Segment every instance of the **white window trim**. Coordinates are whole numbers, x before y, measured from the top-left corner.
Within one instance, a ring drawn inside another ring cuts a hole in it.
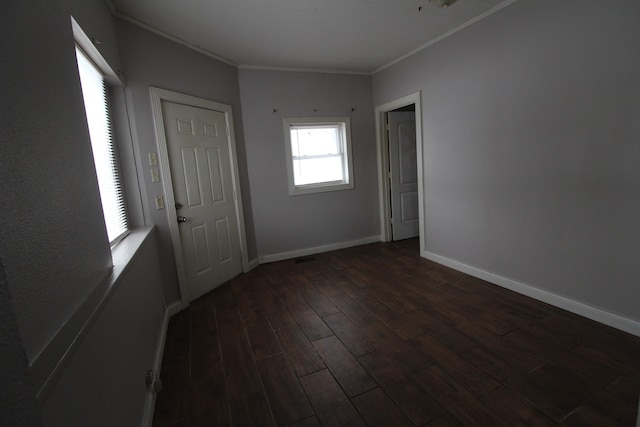
[[[304,117],[300,118],[287,118],[283,119],[283,127],[289,190],[291,196],[325,192],[345,190],[354,188],[353,167],[353,161],[351,141],[351,129],[349,117]],[[295,185],[294,179],[293,162],[290,127],[293,125],[324,125],[334,125],[338,124],[344,127],[345,137],[343,143],[343,155],[346,155],[345,169],[344,173],[345,177],[344,181],[334,182],[328,182],[300,185]]]

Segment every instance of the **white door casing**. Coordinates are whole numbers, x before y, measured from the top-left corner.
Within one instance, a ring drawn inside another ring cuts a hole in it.
[[[419,236],[418,188],[416,146],[415,112],[411,111],[404,112],[392,111],[387,113],[388,123],[390,176],[390,193],[392,212],[392,238],[395,241]]]
[[[386,113],[413,104],[415,105],[416,129],[416,155],[417,161],[419,236],[420,244],[420,255],[426,258],[427,254],[426,247],[424,201],[424,188],[422,124],[421,92],[414,93],[378,106],[375,109],[376,131],[378,166],[380,225],[380,231],[381,241],[390,241],[392,236],[390,220],[391,216],[391,206],[388,174],[389,168],[388,141],[386,129]]]
[[[152,106],[158,143],[158,157],[161,163],[165,194],[165,202],[178,274],[182,306],[191,301],[242,272],[249,270],[240,190],[231,110],[230,106],[157,88],[151,88]],[[185,217],[187,222],[177,223],[178,216]],[[183,206],[176,210],[176,203]]]

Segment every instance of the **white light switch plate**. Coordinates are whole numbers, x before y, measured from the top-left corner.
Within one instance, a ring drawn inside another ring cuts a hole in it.
[[[164,201],[162,196],[156,196],[155,199],[156,208],[159,210],[162,209],[164,209]]]
[[[158,164],[157,157],[157,153],[153,152],[149,152],[148,155],[149,161],[149,165],[152,166],[157,166]]]

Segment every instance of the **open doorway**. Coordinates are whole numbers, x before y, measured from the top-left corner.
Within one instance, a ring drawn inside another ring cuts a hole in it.
[[[380,219],[381,241],[399,240],[419,236],[421,253],[424,251],[424,225],[421,115],[420,92],[413,94],[380,106],[376,107],[376,128],[378,144],[380,200]]]
[[[416,128],[415,103],[385,113],[386,119],[386,138],[388,142],[389,176],[389,185],[391,240],[395,241],[418,237],[419,233],[418,194],[416,139]]]

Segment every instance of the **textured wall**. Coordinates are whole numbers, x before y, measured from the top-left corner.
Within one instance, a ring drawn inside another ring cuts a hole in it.
[[[370,237],[379,234],[379,226],[373,226],[373,219],[378,217],[377,173],[376,168],[376,148],[370,77],[366,76],[255,70],[240,70],[240,82],[253,210],[259,255],[263,256]],[[289,197],[282,118],[287,117],[305,117],[310,116],[351,116],[353,161],[355,189]]]
[[[164,194],[163,182],[155,183],[150,181],[147,153],[158,151],[151,109],[149,87],[154,86],[231,105],[232,109],[239,167],[240,182],[243,200],[249,259],[256,258],[255,240],[251,215],[251,200],[248,182],[237,69],[123,21],[118,21],[118,34],[122,61],[127,81],[127,95],[134,108],[129,113],[134,118],[136,126],[136,137],[140,153],[140,169],[143,173],[141,178],[146,189],[147,199],[143,201],[149,220],[158,227],[163,274],[167,282],[165,293],[168,303],[178,300],[179,294],[166,210],[156,210],[154,196]]]
[[[152,368],[163,322],[162,290],[155,229],[137,253],[134,260],[120,278],[99,315],[80,344],[42,407],[42,416],[46,426],[141,426],[146,399],[149,395],[144,380],[146,371]],[[141,231],[136,234],[147,234]]]
[[[521,0],[374,76],[373,82],[375,105],[421,90],[423,105],[424,168],[426,251],[580,301],[639,321],[640,235],[640,73],[640,2],[629,0],[610,2],[575,0],[557,1]]]
[[[0,385],[0,425],[7,426],[35,426],[41,424],[38,408],[36,402],[34,390],[29,378],[27,360],[17,328],[17,323],[13,309],[8,284],[6,280],[3,263],[0,259]]]
[[[29,360],[33,360],[102,278],[107,276],[111,262],[109,246],[104,225],[77,70],[70,16],[73,12],[74,2],[41,1],[4,3],[0,21],[0,35],[4,41],[0,49],[1,74],[0,129],[2,140],[0,147],[0,204],[0,255],[3,259],[24,346]],[[89,34],[94,34],[103,41],[101,48],[114,53],[115,37],[111,14],[102,0],[84,2],[78,18]],[[86,13],[87,3],[92,3],[91,15]]]

